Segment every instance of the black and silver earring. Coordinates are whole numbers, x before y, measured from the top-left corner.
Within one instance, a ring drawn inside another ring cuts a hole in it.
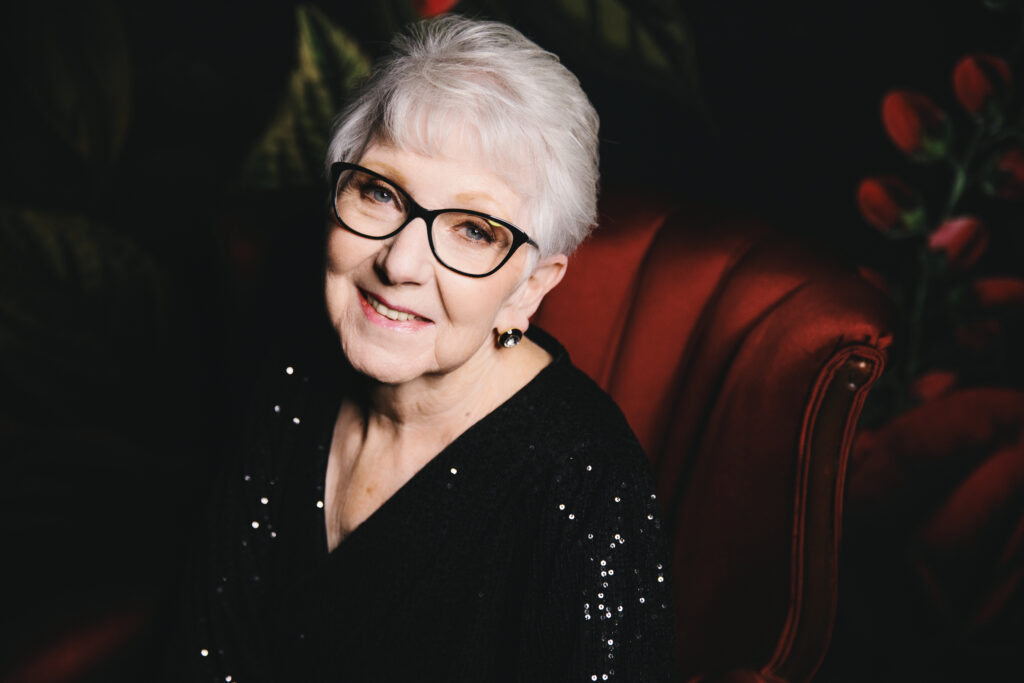
[[[500,334],[499,341],[500,346],[507,348],[512,348],[519,344],[523,337],[523,332],[516,328],[511,328]]]

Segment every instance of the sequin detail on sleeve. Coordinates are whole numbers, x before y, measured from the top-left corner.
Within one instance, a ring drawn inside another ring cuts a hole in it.
[[[660,524],[654,496],[636,490],[636,483],[621,481],[608,500],[596,505],[610,510],[610,514],[595,514],[586,535],[587,567],[582,594],[583,623],[581,637],[583,650],[601,653],[601,658],[593,662],[592,680],[637,680],[634,674],[643,671],[649,676],[668,653],[657,651],[667,626],[671,625],[670,601],[665,576]],[[643,642],[645,637],[651,640],[650,646]],[[659,680],[652,676],[643,680]]]
[[[569,601],[573,642],[566,644],[574,649],[571,680],[612,681],[669,681],[674,649],[674,628],[668,578],[666,551],[657,502],[651,488],[651,478],[642,454],[637,448],[625,454],[588,458],[582,454],[583,462],[570,468],[571,474],[559,478],[559,497],[565,501],[556,505],[563,550],[553,583],[553,593]]]

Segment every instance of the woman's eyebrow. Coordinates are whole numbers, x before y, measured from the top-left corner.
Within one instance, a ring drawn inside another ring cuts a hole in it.
[[[454,196],[454,201],[458,204],[469,203],[478,201],[482,201],[487,203],[502,210],[508,209],[504,207],[489,194],[483,191],[469,191],[467,192],[461,192]]]
[[[405,179],[401,172],[387,164],[383,162],[377,162],[372,161],[359,164],[359,165],[382,176],[386,179],[390,180],[399,185],[404,185]]]

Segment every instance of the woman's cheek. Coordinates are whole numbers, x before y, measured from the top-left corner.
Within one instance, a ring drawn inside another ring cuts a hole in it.
[[[350,237],[356,237],[339,227],[334,227],[329,233],[326,252],[328,272],[343,273],[350,269],[348,262],[354,255],[356,245],[351,244]],[[361,241],[370,241],[364,239]]]

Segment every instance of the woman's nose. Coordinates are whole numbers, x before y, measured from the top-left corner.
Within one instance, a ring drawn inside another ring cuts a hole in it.
[[[416,218],[395,236],[382,242],[381,251],[376,261],[378,273],[387,284],[417,284],[425,282],[429,278],[434,266],[434,258],[430,248],[425,222],[420,218]]]

